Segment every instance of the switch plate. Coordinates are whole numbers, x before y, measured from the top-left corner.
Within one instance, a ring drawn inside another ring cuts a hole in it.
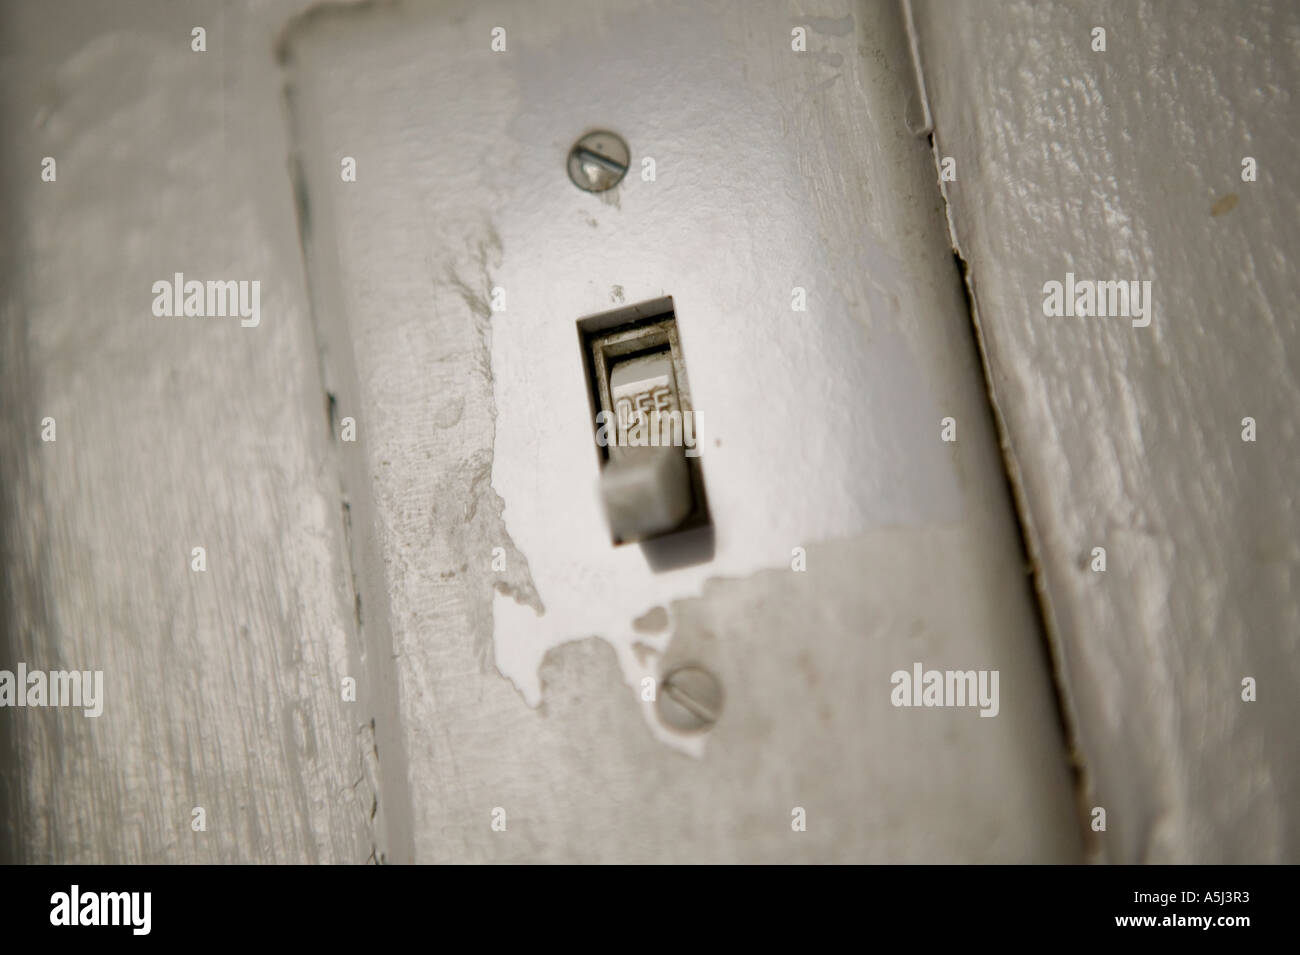
[[[327,385],[365,430],[340,456],[347,466],[367,665],[400,713],[380,810],[416,860],[865,861],[1072,860],[1073,801],[995,432],[935,183],[931,145],[904,132],[913,70],[898,5],[826,0],[803,52],[792,52],[789,3],[748,3],[743,19],[726,5],[612,0],[593,7],[453,0],[449,3],[316,6],[293,32],[286,67],[308,268]],[[691,406],[701,409],[712,526],[613,548],[595,493],[589,389],[574,352],[575,319],[671,295],[689,362]],[[911,660],[920,640],[931,657],[1000,666],[1005,693],[998,719],[905,719],[888,701],[888,673]],[[690,662],[708,666],[727,690],[728,714],[712,734],[684,734],[668,724],[641,688]],[[632,173],[603,195],[576,189],[565,170],[572,143],[591,128],[615,129],[629,143]],[[786,826],[762,824],[790,791],[791,775],[824,820],[793,841]],[[535,805],[527,846],[478,824],[483,805]],[[682,815],[682,806],[723,806],[741,830]],[[707,559],[658,562],[712,534]],[[357,153],[359,182],[339,182],[339,157]],[[941,442],[939,420],[958,414],[960,442]],[[504,23],[510,52],[491,53],[486,39]],[[545,720],[519,713],[519,699],[548,709]],[[794,286],[806,291],[806,313],[791,309]],[[665,748],[708,757],[689,765]],[[657,178],[642,177],[645,158],[657,160]],[[918,804],[917,791],[953,794]],[[573,838],[597,825],[605,839]]]

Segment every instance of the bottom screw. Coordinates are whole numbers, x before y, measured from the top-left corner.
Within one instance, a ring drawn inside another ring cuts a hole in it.
[[[662,679],[656,699],[656,706],[660,717],[668,726],[683,732],[698,732],[710,728],[717,720],[721,712],[722,692],[720,684],[712,674],[700,667],[693,665],[685,665],[672,670]]]

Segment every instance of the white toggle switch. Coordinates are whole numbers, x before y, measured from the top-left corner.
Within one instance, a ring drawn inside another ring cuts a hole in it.
[[[696,442],[697,432],[671,298],[665,298],[581,319],[578,324],[596,427],[596,441],[600,463],[600,492],[614,544],[643,541],[673,532],[704,527],[710,524]]]
[[[637,541],[671,531],[680,525],[690,511],[692,502],[689,477],[685,459],[680,449],[660,448],[630,449],[628,454],[612,460],[601,472],[601,491],[612,534],[621,542]]]
[[[614,405],[616,426],[608,463],[601,473],[601,490],[612,533],[621,541],[635,541],[667,532],[680,525],[692,508],[691,481],[682,447],[671,444],[674,430],[666,416],[680,410],[670,352],[665,350],[615,364],[610,379],[610,394]]]

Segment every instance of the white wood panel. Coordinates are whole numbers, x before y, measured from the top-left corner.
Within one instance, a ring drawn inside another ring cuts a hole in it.
[[[1,711],[5,842],[18,859],[43,862],[364,861],[372,850],[373,744],[366,714],[341,700],[340,680],[358,669],[350,579],[345,566],[339,480],[328,431],[293,210],[278,73],[270,40],[298,4],[79,3],[5,5],[0,105],[7,135],[3,150],[3,346],[0,350],[0,489],[4,578],[0,667],[102,669],[105,684],[102,716],[57,709]],[[196,279],[260,280],[261,324],[243,329],[236,318],[155,318],[151,284],[180,270]],[[207,27],[207,53],[191,51],[191,27]],[[41,157],[57,160],[57,181],[41,182]],[[41,419],[56,418],[56,442],[41,443]],[[207,571],[190,571],[194,546],[206,547]],[[206,833],[191,829],[193,807],[206,809]]]
[[[1122,862],[1295,862],[1300,856],[1300,773],[1296,729],[1300,722],[1297,471],[1297,251],[1300,247],[1300,193],[1294,173],[1300,138],[1296,98],[1300,83],[1300,7],[1293,3],[1167,4],[1026,2],[915,3],[915,18],[938,155],[956,158],[957,180],[945,185],[956,237],[969,266],[991,383],[1020,485],[1046,606],[1093,791],[1088,803],[1108,809],[1108,829],[1097,842],[1105,858]],[[1152,281],[1155,317],[1146,329],[1116,318],[1046,318],[1043,283],[1064,280],[1068,270],[1081,279]],[[1092,547],[1107,548],[1107,572],[1090,571]],[[1242,702],[1242,679],[1258,680],[1258,702]],[[1258,162],[1258,182],[1242,182],[1242,158]],[[1242,442],[1243,417],[1257,421],[1257,441]],[[1092,50],[1093,28],[1106,29],[1106,52]]]

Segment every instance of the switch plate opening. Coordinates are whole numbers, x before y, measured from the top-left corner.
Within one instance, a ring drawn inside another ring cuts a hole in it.
[[[670,296],[582,318],[577,324],[590,405],[593,435],[614,545],[642,541],[711,525],[700,460],[699,434],[672,300]],[[616,442],[601,443],[599,414],[606,411],[615,423],[606,432],[615,435],[617,422],[627,422],[629,407],[681,413],[681,427],[682,447],[653,449],[620,447]],[[638,377],[644,378],[645,390],[637,395]],[[683,463],[662,455],[680,455]],[[631,473],[634,467],[643,476],[639,479]],[[684,507],[686,513],[678,520],[676,514]],[[621,373],[625,383],[614,383]],[[631,506],[640,513],[626,513]],[[690,497],[683,505],[681,495]]]

